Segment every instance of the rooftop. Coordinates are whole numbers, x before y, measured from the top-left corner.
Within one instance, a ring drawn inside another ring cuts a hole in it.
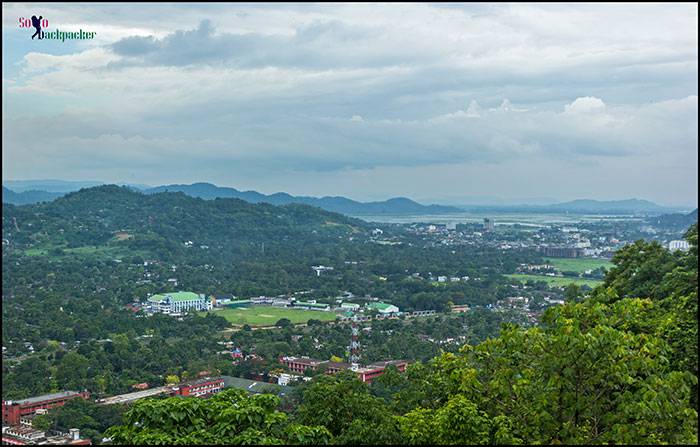
[[[80,394],[80,393],[73,391],[64,391],[62,392],[49,394],[28,398],[20,400],[12,401],[14,405],[15,404],[23,405],[36,403],[49,400],[54,400],[69,397],[76,396]]]
[[[282,391],[288,389],[288,387],[266,382],[256,381],[242,378],[227,376],[222,376],[224,380],[225,386],[226,388],[232,387],[245,390],[256,393],[260,393],[273,391]]]
[[[349,369],[351,366],[351,364],[343,362],[333,362],[329,361],[325,364],[330,368],[345,369]]]
[[[390,365],[396,365],[408,363],[407,361],[403,360],[391,360],[387,361],[383,361],[375,362],[367,366],[371,368],[376,367],[380,367],[384,368]]]
[[[324,363],[327,361],[318,360],[305,357],[300,357],[286,356],[288,357],[283,357],[283,360],[312,366],[316,366],[322,363]]]
[[[313,303],[300,301],[296,301],[294,306],[301,306],[312,307],[325,308],[329,306],[328,304],[322,303]]]
[[[166,297],[170,297],[172,301],[176,302],[180,301],[184,301],[197,300],[201,298],[198,294],[191,292],[175,292],[171,293],[158,294],[151,296],[147,301],[154,302],[160,302],[166,299]]]
[[[218,382],[224,379],[221,378],[223,377],[206,377],[194,380],[185,382],[180,384],[179,386],[192,386],[207,383],[214,382]]]
[[[390,308],[390,307],[394,307],[397,308],[397,307],[391,304],[386,303],[382,302],[375,302],[367,304],[367,307],[376,309],[381,310],[386,310]]]

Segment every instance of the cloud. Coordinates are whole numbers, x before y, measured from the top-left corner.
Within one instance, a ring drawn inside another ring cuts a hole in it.
[[[192,171],[193,180],[258,173],[297,173],[306,178],[331,178],[334,172],[353,178],[389,172],[432,172],[435,166],[507,167],[524,171],[540,163],[564,171],[578,167],[581,178],[592,178],[600,166],[629,164],[630,170],[645,170],[669,196],[679,189],[663,186],[697,157],[697,5],[644,5],[633,9],[617,5],[492,4],[443,6],[424,4],[260,5],[191,4],[185,5],[51,5],[40,6],[54,25],[94,27],[103,40],[59,49],[33,43],[23,35],[2,62],[20,69],[3,74],[3,113],[4,173],[71,172],[133,172],[158,165],[167,172]],[[4,14],[3,37],[18,38],[15,22]],[[14,16],[24,14],[19,4],[8,4],[3,11]],[[471,175],[479,175],[476,168],[463,169]],[[441,177],[436,173],[432,183],[439,186]],[[513,173],[502,171],[505,183]]]
[[[565,113],[587,113],[601,111],[605,111],[605,103],[599,98],[587,96],[588,97],[580,97],[573,101],[572,103],[565,106]]]

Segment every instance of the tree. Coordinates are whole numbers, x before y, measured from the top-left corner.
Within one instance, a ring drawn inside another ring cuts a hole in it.
[[[698,380],[691,373],[670,370],[668,358],[669,345],[654,334],[657,310],[651,300],[625,299],[608,305],[589,300],[582,303],[571,303],[548,309],[543,316],[542,327],[525,329],[506,324],[498,338],[488,340],[474,347],[466,345],[459,354],[445,354],[436,359],[430,381],[436,385],[432,396],[437,408],[418,408],[399,418],[403,434],[412,443],[422,443],[429,439],[439,443],[503,443],[624,444],[697,443],[697,413],[690,404],[689,387]]]
[[[398,434],[398,427],[397,423],[382,400],[371,395],[367,386],[359,380],[354,372],[347,370],[331,375],[318,376],[314,381],[303,393],[302,403],[298,408],[296,416],[298,421],[303,424],[321,424],[334,436],[337,443],[344,444],[384,444],[401,443]]]
[[[59,385],[62,389],[77,390],[81,390],[87,387],[87,383],[89,360],[84,356],[75,352],[68,352],[60,361],[57,369],[56,378]]]
[[[612,300],[627,297],[646,297],[659,300],[663,297],[658,287],[663,281],[664,276],[675,268],[676,257],[656,241],[650,243],[640,240],[627,245],[616,252],[612,259],[615,266],[607,273],[604,283],[605,288],[609,288],[616,293],[610,296]]]
[[[565,287],[564,295],[565,301],[570,302],[574,302],[579,301],[579,298],[581,295],[580,287],[573,282],[569,284]]]
[[[454,307],[455,305],[453,301],[451,300],[446,303],[446,312],[450,313]]]
[[[171,385],[177,384],[180,383],[180,378],[176,375],[167,375],[166,378],[166,384]]]
[[[275,324],[275,326],[285,328],[283,327],[288,327],[292,325],[291,321],[289,319],[285,318],[280,318]]]
[[[137,402],[124,415],[122,425],[112,427],[104,434],[112,439],[114,444],[150,445],[154,444],[167,445],[185,444],[194,445],[292,444],[327,444],[331,439],[330,434],[324,427],[290,424],[286,415],[275,410],[279,403],[279,398],[271,395],[260,395],[250,396],[244,390],[228,389],[217,394],[208,399],[190,398],[146,399]]]
[[[40,415],[36,415],[32,421],[32,427],[38,430],[46,432],[54,423],[54,418],[49,414],[42,414]]]

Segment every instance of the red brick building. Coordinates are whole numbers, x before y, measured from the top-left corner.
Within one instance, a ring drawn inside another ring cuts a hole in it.
[[[375,379],[384,373],[385,368],[391,365],[395,366],[399,372],[404,373],[408,364],[406,361],[398,360],[394,361],[387,361],[374,363],[365,367],[357,368],[355,371],[362,382],[369,384]]]
[[[296,373],[303,374],[306,369],[317,370],[320,365],[329,362],[307,358],[309,357],[291,357],[282,357],[279,359],[281,363],[288,367],[291,371]]]
[[[224,378],[210,378],[208,377],[193,381],[184,383],[172,388],[174,395],[187,396],[193,396],[200,397],[216,393],[224,389]]]
[[[58,393],[50,394],[14,401],[3,401],[2,408],[2,420],[4,424],[13,425],[18,425],[22,416],[34,414],[39,409],[49,409],[63,406],[67,401],[77,397],[81,397],[85,399],[89,398],[89,394],[86,390],[82,392],[68,391]]]
[[[363,382],[369,384],[374,379],[382,375],[387,366],[392,365],[396,367],[401,372],[406,371],[407,362],[402,360],[396,360],[380,362],[376,362],[370,365],[353,369],[351,364],[342,362],[321,361],[304,357],[300,358],[294,357],[282,357],[278,360],[292,372],[302,374],[308,369],[315,371],[322,365],[326,368],[325,374],[334,374],[342,370],[350,369],[354,371]]]

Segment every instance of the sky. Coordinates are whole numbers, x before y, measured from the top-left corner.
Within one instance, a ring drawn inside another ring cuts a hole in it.
[[[381,200],[398,195],[438,203],[562,201],[583,198],[605,200],[639,198],[675,206],[697,206],[698,181],[698,3],[662,4],[475,4],[284,4],[164,3],[76,4],[2,3],[2,174],[4,180],[52,179],[159,184],[204,182],[267,193],[282,191],[298,195],[341,195],[358,200]],[[19,28],[20,19],[36,15],[48,20],[46,31],[95,31],[93,40],[31,40],[34,28]]]

